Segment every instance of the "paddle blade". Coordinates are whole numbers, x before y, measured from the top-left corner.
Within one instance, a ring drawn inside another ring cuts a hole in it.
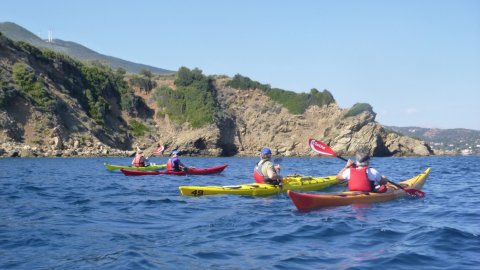
[[[411,196],[418,197],[420,198],[425,197],[426,193],[422,191],[417,189],[405,188],[403,189]]]
[[[326,144],[320,141],[313,139],[309,139],[309,145],[311,149],[318,153],[326,156],[330,156],[335,157],[336,155],[336,153]]]
[[[157,154],[160,153],[164,151],[164,146],[163,145],[158,147],[153,151],[152,155],[153,154]]]

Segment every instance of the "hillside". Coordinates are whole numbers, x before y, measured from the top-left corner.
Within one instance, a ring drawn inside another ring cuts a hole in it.
[[[387,128],[401,133],[408,136],[416,137],[429,143],[433,149],[440,153],[451,154],[480,154],[480,131],[476,130],[462,129],[445,129],[414,127],[404,127],[388,126]]]
[[[165,144],[167,151],[178,147],[185,154],[219,156],[246,155],[256,155],[262,147],[269,146],[277,155],[292,156],[313,155],[306,142],[310,138],[322,139],[341,155],[351,155],[360,147],[369,149],[372,155],[379,156],[432,155],[432,151],[424,142],[386,130],[375,119],[375,113],[370,105],[361,103],[347,109],[339,108],[330,92],[311,89],[309,93],[299,93],[270,87],[240,75],[231,78],[224,76],[204,76],[201,70],[182,67],[173,75],[158,75],[145,71],[138,74],[127,74],[121,70],[102,65],[97,62],[83,63],[63,54],[35,47],[23,41],[14,41],[0,34],[0,156],[121,156],[132,155],[137,147],[149,150],[159,144]]]
[[[81,61],[98,61],[107,65],[115,69],[118,68],[122,68],[131,73],[138,73],[142,70],[148,70],[157,74],[171,74],[175,72],[173,71],[128,61],[118,58],[101,54],[74,42],[59,40],[61,39],[55,39],[51,42],[44,41],[26,29],[12,22],[4,22],[0,24],[0,31],[7,37],[15,41],[25,41],[37,47],[43,48],[62,53]]]

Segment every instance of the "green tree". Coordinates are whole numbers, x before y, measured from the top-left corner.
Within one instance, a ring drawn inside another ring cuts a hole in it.
[[[367,103],[356,103],[345,113],[344,117],[350,117],[358,115],[363,112],[366,111],[371,112],[369,113],[375,114],[371,105]]]
[[[21,62],[18,62],[13,65],[13,69],[12,75],[14,80],[17,85],[21,87],[22,91],[23,90],[29,91],[28,90],[32,85],[34,81],[34,76],[33,72],[25,63]]]
[[[201,70],[197,69],[190,70],[183,66],[177,73],[175,84],[177,86],[176,91],[170,88],[165,86],[156,89],[154,93],[154,97],[159,108],[158,116],[166,114],[173,121],[180,123],[189,122],[194,128],[202,126],[209,123],[213,123],[218,109],[216,98],[216,90],[213,86],[210,79],[202,74]]]
[[[335,101],[331,93],[326,90],[319,92],[316,88],[311,89],[309,94],[290,91],[277,88],[272,88],[267,84],[262,84],[247,77],[237,74],[227,83],[227,86],[242,90],[255,89],[259,89],[263,91],[274,101],[280,104],[287,109],[290,113],[297,114],[303,114],[307,108],[314,105],[320,106],[327,105]]]
[[[150,131],[150,130],[147,126],[140,122],[134,119],[133,119],[129,121],[129,130],[131,131],[133,135],[137,137],[145,135],[145,133]]]
[[[139,73],[141,75],[149,79],[152,79],[153,78],[153,74],[150,70],[146,69],[142,69]]]
[[[12,75],[15,83],[19,87],[21,92],[42,110],[46,112],[51,112],[54,108],[54,101],[44,86],[44,82],[42,78],[37,79],[32,69],[25,63],[21,62],[17,62],[13,67]]]

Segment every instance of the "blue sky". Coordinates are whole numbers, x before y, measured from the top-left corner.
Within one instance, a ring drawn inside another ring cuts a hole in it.
[[[300,92],[308,91],[312,88],[327,89],[333,94],[340,107],[347,108],[358,102],[370,103],[377,114],[377,121],[385,125],[480,129],[480,1],[405,0],[401,1],[280,1],[267,0],[261,1],[140,1],[29,1],[1,1],[0,20],[15,22],[43,38],[47,38],[48,30],[52,30],[54,38],[77,42],[101,53],[176,71],[181,66],[201,69],[206,74],[223,74],[232,76],[238,73],[274,87]]]

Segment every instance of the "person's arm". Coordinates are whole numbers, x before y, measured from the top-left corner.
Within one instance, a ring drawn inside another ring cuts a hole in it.
[[[273,170],[269,170],[267,171],[268,173],[268,178],[271,179],[278,180],[282,180],[282,177]]]
[[[143,158],[144,166],[149,166],[149,164],[148,157],[145,157]]]
[[[268,178],[271,179],[278,180],[282,180],[282,178],[279,174],[280,167],[279,165],[275,166],[274,167],[272,163],[272,166],[267,169]]]
[[[187,167],[179,160],[181,159],[178,159],[178,163],[179,167],[183,168]]]
[[[389,180],[386,176],[382,175],[380,180],[377,182],[381,185],[386,185],[389,181]]]
[[[372,175],[372,179],[371,180],[369,176],[369,180],[370,180],[374,181],[376,185],[383,185],[387,184],[388,180],[388,179],[386,176],[382,175],[374,168],[369,168],[370,174]],[[368,171],[367,174],[368,176]]]
[[[347,180],[344,175],[344,172],[352,166],[353,163],[354,162],[349,159],[344,167],[339,171],[337,175],[337,179],[342,180]]]
[[[274,165],[275,172],[278,174],[280,174],[281,167],[280,164],[276,164],[278,165]]]

